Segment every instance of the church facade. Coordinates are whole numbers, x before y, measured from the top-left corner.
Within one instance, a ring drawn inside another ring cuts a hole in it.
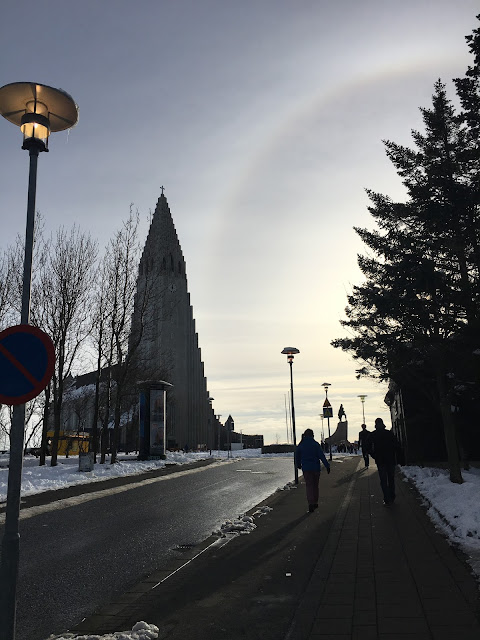
[[[197,449],[197,447],[216,448],[219,430],[224,430],[215,417],[209,395],[187,283],[185,261],[166,197],[163,192],[157,202],[139,266],[135,307],[132,323],[132,335],[141,334],[135,357],[146,380],[163,381],[173,385],[167,392],[167,421],[166,448],[182,448]]]

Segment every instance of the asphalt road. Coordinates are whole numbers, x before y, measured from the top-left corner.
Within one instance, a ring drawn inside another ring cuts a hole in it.
[[[140,619],[159,626],[159,640],[291,640],[291,626],[300,605],[312,606],[305,594],[317,560],[325,550],[334,524],[357,472],[359,457],[336,456],[329,476],[323,472],[320,481],[319,509],[308,514],[304,483],[300,483],[297,491],[282,491],[269,496],[265,502],[274,509],[255,519],[256,529],[249,534],[225,539],[209,540],[185,553],[176,570],[174,563],[149,576],[88,618],[72,631],[79,634],[99,634],[130,629]],[[301,631],[304,619],[303,615],[297,626]],[[338,537],[333,537],[332,544],[338,543]]]
[[[145,576],[165,566],[180,546],[197,544],[204,540],[226,520],[236,517],[253,507],[293,478],[292,458],[272,458],[243,460],[179,472],[156,478],[150,475],[145,483],[137,478],[135,483],[75,497],[73,502],[54,500],[34,510],[29,518],[29,507],[23,510],[20,523],[21,547],[17,613],[17,640],[41,640],[72,627],[100,606],[111,601]]]

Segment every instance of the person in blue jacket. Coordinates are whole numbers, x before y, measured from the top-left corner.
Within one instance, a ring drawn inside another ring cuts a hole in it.
[[[318,506],[319,485],[320,471],[320,461],[322,461],[328,473],[330,473],[330,466],[320,445],[314,438],[314,433],[312,429],[306,429],[299,444],[296,449],[295,454],[295,460],[297,468],[302,470],[306,487],[306,494],[309,507],[309,512],[313,512]]]

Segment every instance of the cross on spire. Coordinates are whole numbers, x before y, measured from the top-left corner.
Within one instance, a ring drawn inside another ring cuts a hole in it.
[[[164,195],[164,186],[161,186],[161,195]]]

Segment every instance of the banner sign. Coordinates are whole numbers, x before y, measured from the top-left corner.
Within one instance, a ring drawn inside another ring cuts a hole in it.
[[[150,455],[155,456],[165,456],[166,407],[166,390],[150,389]]]

